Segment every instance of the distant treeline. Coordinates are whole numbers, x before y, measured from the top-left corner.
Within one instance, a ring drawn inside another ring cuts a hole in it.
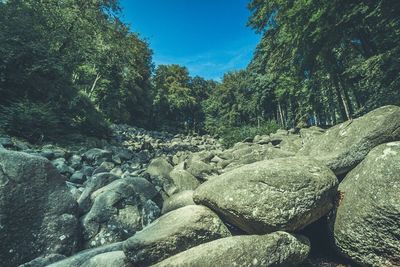
[[[252,127],[260,129],[276,129],[276,123],[285,128],[312,125],[330,125],[360,115],[382,104],[400,104],[400,2],[395,0],[367,1],[327,0],[254,0],[248,5],[252,13],[248,24],[263,36],[247,69],[226,74],[221,82],[210,81],[199,77],[191,77],[185,67],[177,65],[161,65],[154,69],[150,45],[120,20],[121,11],[118,0],[66,0],[62,1],[8,0],[0,2],[0,124],[2,129],[33,141],[56,137],[66,133],[80,133],[97,136],[107,136],[109,123],[125,123],[141,127],[173,131],[202,132],[221,135],[247,127],[246,133]]]

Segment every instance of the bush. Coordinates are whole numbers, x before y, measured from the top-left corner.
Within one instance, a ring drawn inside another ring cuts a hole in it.
[[[26,99],[24,99],[1,108],[0,113],[0,127],[6,132],[11,135],[23,138],[33,143],[37,143],[47,139],[52,139],[59,135],[61,130],[59,117],[57,115],[48,104],[38,103],[32,102]]]
[[[110,136],[111,132],[109,123],[101,112],[96,109],[90,98],[83,93],[79,93],[69,105],[68,115],[70,119],[71,127],[80,133],[85,135],[97,137],[102,138],[106,138]]]
[[[253,138],[257,135],[267,135],[276,132],[279,128],[278,124],[274,121],[270,121],[263,123],[260,127],[254,126],[246,126],[226,128],[219,133],[219,134],[223,141],[222,142],[223,145],[228,148],[234,145],[235,143],[240,142],[248,138]]]

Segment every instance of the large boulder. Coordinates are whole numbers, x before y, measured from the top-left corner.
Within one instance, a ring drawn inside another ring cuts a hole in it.
[[[175,210],[164,215],[147,227],[132,237],[125,241],[123,249],[129,261],[135,266],[148,266],[185,250],[203,243],[224,237],[230,236],[230,232],[218,217],[210,210],[203,206],[191,205]]]
[[[85,250],[78,253],[70,257],[56,262],[50,265],[47,266],[50,267],[72,267],[79,266],[79,267],[85,264],[92,262],[97,259],[98,254],[99,255],[106,255],[110,256],[111,255],[107,253],[113,252],[122,251],[122,247],[123,243],[121,242],[117,242],[119,243],[116,243],[97,248]],[[119,257],[117,258],[123,257],[119,252]],[[120,267],[117,264],[116,267]],[[115,256],[117,255],[113,254],[111,254]],[[113,266],[115,265],[111,265],[109,266]]]
[[[145,179],[136,177],[125,177],[127,178],[117,180],[104,187],[99,189],[91,194],[93,205],[89,212],[84,216],[82,222],[85,244],[86,248],[92,248],[124,240],[131,236],[137,231],[141,230],[144,225],[147,221],[146,206],[148,201],[151,201],[157,197],[158,193],[152,184]],[[155,217],[159,217],[160,210],[155,203],[158,211]]]
[[[164,214],[176,209],[187,206],[191,205],[195,205],[194,201],[193,200],[193,191],[191,190],[185,190],[187,191],[182,191],[178,193],[173,195],[169,198],[164,201],[163,206],[161,213]]]
[[[227,237],[197,246],[165,260],[153,266],[157,267],[180,266],[258,266],[262,267],[273,266],[280,266],[284,267],[297,266],[303,262],[307,257],[310,250],[310,246],[308,240],[303,237],[296,237],[284,232],[277,232],[267,235],[255,236],[257,235]]]
[[[0,261],[3,266],[15,266],[27,262],[45,254],[55,253],[69,255],[77,249],[78,235],[77,204],[67,188],[64,179],[47,159],[18,152],[0,150]]]
[[[290,152],[277,148],[276,148],[271,145],[261,145],[255,144],[250,147],[244,148],[239,149],[232,152],[232,159],[230,163],[224,168],[223,172],[227,172],[242,166],[260,161],[278,158],[291,157],[295,155],[294,153]]]
[[[173,167],[166,159],[162,158],[155,158],[157,159],[153,159],[149,165],[146,172],[153,176],[154,176],[162,178],[169,178],[169,175],[170,173],[173,169]]]
[[[112,251],[114,252],[109,252],[97,255],[83,263],[80,267],[111,267],[109,266],[116,267],[125,267],[126,265],[125,261],[126,259],[125,255],[123,251]]]
[[[326,214],[333,206],[337,190],[338,181],[332,171],[323,164],[311,158],[304,158],[291,157],[263,161],[243,166],[220,176],[201,185],[194,193],[194,202],[207,206],[219,213],[230,223],[249,233],[263,234],[279,230],[295,231],[302,228]]]
[[[314,138],[305,144],[303,148],[299,153],[302,155],[311,156],[323,162],[333,170],[338,176],[346,173],[352,169],[365,158],[369,151],[378,145],[383,143],[400,140],[400,107],[394,106],[384,106],[373,111],[360,118],[337,125],[327,130],[324,134]]]
[[[360,164],[346,176],[339,187],[341,198],[335,213],[330,219],[336,247],[344,255],[363,266],[400,266],[400,146],[400,142],[392,142],[375,147]]]
[[[80,208],[83,213],[85,213],[89,211],[92,203],[91,198],[91,194],[95,191],[105,186],[114,181],[119,179],[119,177],[110,173],[99,173],[99,174],[92,176],[88,181],[86,185],[84,190],[78,200],[78,203]]]
[[[171,171],[170,176],[174,184],[177,188],[180,191],[189,190],[193,190],[197,188],[200,184],[200,182],[190,173],[188,171],[177,168],[175,168]]]

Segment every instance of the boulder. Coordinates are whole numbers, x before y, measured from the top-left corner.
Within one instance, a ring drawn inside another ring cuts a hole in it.
[[[175,168],[171,171],[170,176],[174,184],[177,188],[180,191],[189,190],[193,190],[197,188],[200,184],[200,183],[192,174],[185,170],[182,170]]]
[[[89,150],[83,154],[83,159],[85,159],[87,161],[92,162],[97,164],[102,162],[105,161],[111,161],[112,159],[112,152],[110,152],[110,151],[97,148],[94,148]]]
[[[125,262],[126,258],[124,252],[122,251],[114,251],[112,252],[108,252],[101,254],[97,255],[83,263],[80,267],[111,267],[109,266],[116,267],[124,267],[126,266]]]
[[[146,172],[153,176],[164,178],[169,178],[169,175],[173,168],[173,167],[166,159],[162,158],[157,158],[153,160],[152,160],[148,167]]]
[[[399,193],[400,185],[400,142],[392,142],[375,147],[360,164],[348,174],[339,186],[341,198],[335,213],[330,218],[331,227],[334,237],[336,247],[342,254],[363,266],[400,266],[400,197]]]
[[[283,150],[288,152],[297,153],[302,147],[302,138],[298,135],[290,134],[292,135],[285,136],[282,141],[279,145],[279,148]]]
[[[193,191],[191,190],[185,190],[187,191],[182,191],[178,193],[171,196],[171,197],[164,201],[162,211],[161,213],[164,214],[176,209],[190,205],[195,205],[195,204],[193,200]]]
[[[45,267],[55,262],[60,261],[66,258],[66,256],[59,254],[50,254],[45,256],[39,257],[31,261],[19,266],[20,267]]]
[[[203,243],[224,237],[230,236],[230,232],[222,222],[212,211],[205,207],[192,205],[175,210],[164,215],[145,228],[141,231],[137,233],[132,237],[125,241],[123,249],[129,261],[135,266],[148,266],[185,250]]]
[[[18,152],[0,150],[0,261],[3,266],[15,266],[32,260],[44,254],[52,253],[70,255],[77,249],[78,235],[77,204],[67,187],[64,179],[47,159]]]
[[[220,176],[203,184],[194,191],[194,202],[207,206],[220,214],[230,223],[249,233],[262,234],[280,230],[294,231],[302,228],[326,214],[333,206],[337,190],[338,180],[331,170],[321,163],[311,158],[290,157],[263,161],[243,166]]]
[[[284,232],[276,232],[271,234],[258,236],[256,235],[227,237],[200,245],[169,258],[153,266],[155,267],[180,266],[258,266],[262,267],[273,266],[280,266],[284,267],[293,266],[297,266],[303,262],[307,257],[310,250],[310,246],[308,240],[304,237],[299,236],[297,237]]]
[[[148,214],[142,212],[147,204],[147,201],[155,198],[158,194],[153,185],[143,178],[134,178],[128,177],[126,178],[117,180],[106,186],[96,191],[91,194],[93,205],[89,212],[83,218],[82,223],[86,248],[92,248],[124,240],[131,236],[137,231],[142,229],[143,225],[143,217]],[[153,220],[160,215],[159,207],[157,216],[153,216]]]
[[[296,155],[294,153],[282,150],[278,148],[273,147],[270,145],[254,145],[251,147],[237,150],[232,153],[233,160],[224,168],[223,172],[228,172],[236,168],[249,164],[264,160],[271,159],[289,157]]]
[[[60,261],[58,261],[50,265],[47,266],[50,267],[72,267],[79,266],[79,267],[86,262],[90,262],[90,260],[98,255],[102,255],[110,252],[121,251],[122,249],[122,242],[117,242],[119,243],[116,243],[97,248],[85,250],[78,253],[70,257]]]
[[[394,106],[384,106],[368,113],[362,117],[337,125],[329,129],[322,135],[307,142],[299,154],[313,157],[323,162],[334,171],[336,175],[341,175],[345,174],[352,169],[365,158],[371,149],[383,143],[400,140],[400,107]]]
[[[78,202],[79,206],[83,213],[89,212],[92,202],[90,197],[93,192],[101,188],[114,181],[119,179],[119,177],[110,173],[99,173],[99,174],[92,176],[88,181],[83,192],[78,200]]]
[[[216,169],[212,166],[202,161],[198,160],[194,158],[195,159],[190,159],[187,163],[187,168],[186,170],[195,177],[202,180],[207,180],[207,177],[213,175],[217,173]]]

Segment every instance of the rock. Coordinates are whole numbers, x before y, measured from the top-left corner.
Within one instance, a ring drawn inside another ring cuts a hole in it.
[[[97,148],[93,148],[84,153],[83,156],[84,160],[95,163],[100,163],[104,161],[111,161],[112,159],[112,152],[105,150]]]
[[[338,182],[333,172],[321,163],[311,158],[290,157],[263,161],[247,165],[221,175],[203,184],[195,190],[194,197],[195,202],[209,207],[219,213],[230,223],[249,233],[262,234],[280,230],[294,231],[302,228],[323,216],[332,208],[336,195]]]
[[[307,257],[310,250],[310,246],[308,240],[304,237],[296,237],[284,232],[276,232],[268,235],[256,236],[257,235],[227,237],[197,246],[167,259],[153,266],[155,267],[180,266],[256,266],[262,267],[273,266],[297,266],[303,262]]]
[[[81,168],[82,164],[82,157],[78,155],[72,155],[69,159],[69,163],[70,167],[74,168],[76,170],[80,168]]]
[[[232,159],[228,165],[224,168],[223,172],[228,172],[236,168],[249,164],[264,160],[271,159],[289,157],[294,156],[294,153],[289,152],[276,148],[275,148],[270,145],[260,146],[262,145],[253,145],[253,146],[246,148],[239,149],[232,152]]]
[[[70,178],[69,181],[73,183],[79,184],[83,184],[85,182],[86,178],[86,177],[83,173],[78,171],[79,172],[75,172]]]
[[[115,167],[115,164],[114,163],[105,161],[106,162],[102,162],[99,167],[94,170],[93,175],[100,173],[109,172]]]
[[[135,178],[130,177],[117,180],[102,188],[92,193],[91,197],[93,202],[93,205],[89,212],[83,217],[82,224],[84,232],[85,246],[89,248],[96,247],[124,240],[131,236],[137,231],[142,229],[144,216],[147,221],[155,215],[154,209],[146,208],[148,201],[156,197],[158,194],[153,185],[143,178]],[[158,211],[157,218],[160,214],[160,210],[157,206]]]
[[[59,158],[52,161],[51,162],[57,169],[60,173],[67,176],[71,176],[73,174],[75,170],[67,165],[67,163],[65,159],[63,158]]]
[[[0,261],[3,266],[15,266],[32,260],[44,254],[54,253],[68,255],[72,254],[77,249],[78,233],[77,205],[65,184],[65,180],[47,159],[18,152],[0,150]]]
[[[360,164],[348,174],[339,186],[341,198],[335,213],[330,217],[331,227],[334,237],[336,246],[342,254],[363,266],[400,266],[400,197],[399,193],[400,185],[400,142],[392,142],[375,147]]]
[[[325,132],[325,130],[316,126],[313,126],[309,128],[304,128],[300,129],[300,136],[302,139],[302,141],[303,145],[309,142],[315,138],[318,138],[318,136],[323,135]]]
[[[14,146],[14,143],[10,137],[0,137],[0,145],[5,148],[10,148]]]
[[[50,254],[43,257],[39,257],[29,262],[19,266],[20,267],[45,267],[55,262],[60,261],[66,258],[66,256],[59,254]]]
[[[120,251],[122,250],[122,242],[120,242],[98,248],[86,250],[79,253],[61,261],[56,262],[48,266],[49,267],[71,267],[80,266],[94,257],[98,255],[101,255],[109,252]]]
[[[294,153],[297,153],[302,147],[302,139],[300,136],[296,135],[287,135],[289,136],[285,136],[280,144],[279,143],[279,148],[286,151]]]
[[[177,188],[180,191],[189,190],[193,190],[197,188],[200,184],[200,183],[192,174],[185,170],[180,170],[176,168],[171,171],[170,176],[174,184]]]
[[[186,170],[196,178],[203,180],[207,180],[207,177],[213,175],[217,173],[215,168],[212,166],[202,161],[194,159],[192,159],[187,162],[187,168]]]
[[[125,241],[123,248],[124,252],[131,264],[135,266],[147,266],[167,258],[180,252],[200,244],[220,238],[230,236],[230,234],[226,227],[222,222],[212,211],[205,207],[192,205],[184,207],[174,211],[167,213],[139,232],[132,237]]]
[[[173,167],[166,159],[162,158],[157,158],[153,160],[152,160],[148,167],[146,172],[153,176],[164,178],[169,178],[169,175],[173,168]]]
[[[124,252],[122,251],[112,251],[114,252],[109,252],[97,255],[83,263],[80,267],[111,267],[109,266],[116,267],[124,267],[126,266],[125,262],[126,258]]]
[[[90,197],[92,193],[98,189],[99,189],[114,181],[119,179],[119,177],[109,173],[99,173],[99,174],[92,176],[88,181],[84,190],[82,194],[78,200],[78,203],[80,208],[84,213],[88,212],[92,203]]]
[[[87,177],[88,177],[92,176],[94,169],[94,168],[90,166],[84,165],[81,170],[82,173]]]
[[[383,143],[400,140],[400,107],[394,106],[384,106],[368,113],[364,116],[335,126],[326,131],[324,134],[306,143],[304,147],[299,153],[303,155],[314,157],[321,161],[331,168],[338,176],[346,173],[352,169],[365,158],[369,151],[378,145]]]
[[[147,200],[144,204],[143,206],[142,213],[142,220],[141,218],[142,226],[143,228],[147,226],[160,216],[161,212],[160,208],[158,207],[156,203],[151,200]]]
[[[177,209],[187,206],[191,205],[195,205],[194,201],[193,200],[193,191],[191,190],[185,190],[187,191],[182,191],[178,193],[173,195],[165,201],[164,200],[163,207],[161,213],[164,214]]]

